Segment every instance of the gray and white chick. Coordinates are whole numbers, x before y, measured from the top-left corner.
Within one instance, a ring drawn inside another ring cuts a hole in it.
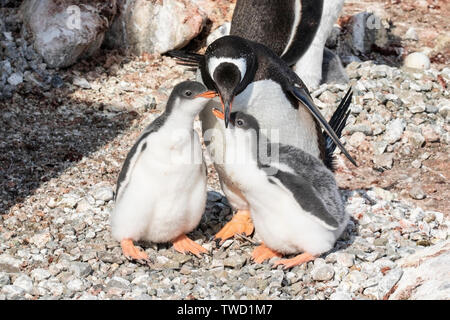
[[[302,253],[291,259],[281,259],[275,262],[275,266],[283,264],[286,269],[307,262],[330,250],[347,225],[349,217],[346,211],[333,174],[319,159],[300,149],[292,146],[271,142],[259,132],[259,124],[253,116],[240,112],[236,112],[231,115],[232,130],[226,130],[227,150],[225,165],[248,201],[255,228],[263,243],[253,251],[252,258],[259,263],[276,256]]]
[[[190,252],[198,256],[208,251],[185,235],[191,231],[198,225],[206,205],[206,195],[207,173],[203,157],[201,145],[198,135],[193,128],[193,123],[196,116],[204,107],[212,96],[200,82],[186,81],[175,86],[166,105],[165,112],[152,122],[142,133],[129,152],[118,177],[114,209],[111,216],[112,235],[116,240],[120,241],[124,255],[128,258],[138,260],[148,260],[148,254],[134,246],[133,241],[144,240],[156,243],[173,242],[175,250],[185,253]]]

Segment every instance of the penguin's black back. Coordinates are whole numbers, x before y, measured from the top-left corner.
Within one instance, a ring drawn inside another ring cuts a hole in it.
[[[300,20],[294,32],[294,36],[290,44],[291,33],[294,27],[296,11],[295,0],[238,0],[232,18],[230,34],[242,37],[246,39],[260,43],[268,47],[277,55],[282,57],[285,62],[290,66],[296,63],[299,58],[304,54],[312,42],[319,27],[322,13],[323,0],[300,0]]]
[[[230,34],[240,36],[244,38],[264,44],[268,46],[278,55],[282,54],[289,39],[291,31],[295,18],[295,12],[291,9],[295,7],[295,0],[285,0],[281,1],[265,0],[238,0],[235,7],[232,19]]]

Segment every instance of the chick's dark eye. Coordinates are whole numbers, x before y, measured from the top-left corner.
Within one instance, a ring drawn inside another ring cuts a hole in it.
[[[243,126],[244,125],[244,121],[240,119],[238,120],[237,120],[236,124],[239,126]]]
[[[186,90],[188,91],[185,91],[185,95],[189,97],[190,95],[191,97],[192,93],[190,90]]]

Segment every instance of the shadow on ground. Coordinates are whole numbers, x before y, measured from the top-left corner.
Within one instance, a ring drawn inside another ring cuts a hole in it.
[[[102,109],[92,108],[90,101],[78,101],[67,98],[67,91],[56,89],[49,92],[43,93],[37,90],[24,95],[16,93],[12,99],[0,101],[0,214],[6,213],[15,204],[21,202],[43,183],[59,175],[65,169],[74,165],[84,157],[94,152],[113,139],[121,132],[130,126],[131,121],[139,115],[135,112],[104,113]]]

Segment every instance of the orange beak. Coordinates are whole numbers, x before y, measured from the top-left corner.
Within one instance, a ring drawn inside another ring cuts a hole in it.
[[[213,107],[212,112],[217,118],[224,120],[225,116],[224,117],[224,113],[219,110],[215,108],[214,109]]]
[[[210,99],[215,97],[219,94],[217,92],[213,91],[208,91],[204,92],[196,96],[195,97],[195,98],[200,97],[206,98]]]

